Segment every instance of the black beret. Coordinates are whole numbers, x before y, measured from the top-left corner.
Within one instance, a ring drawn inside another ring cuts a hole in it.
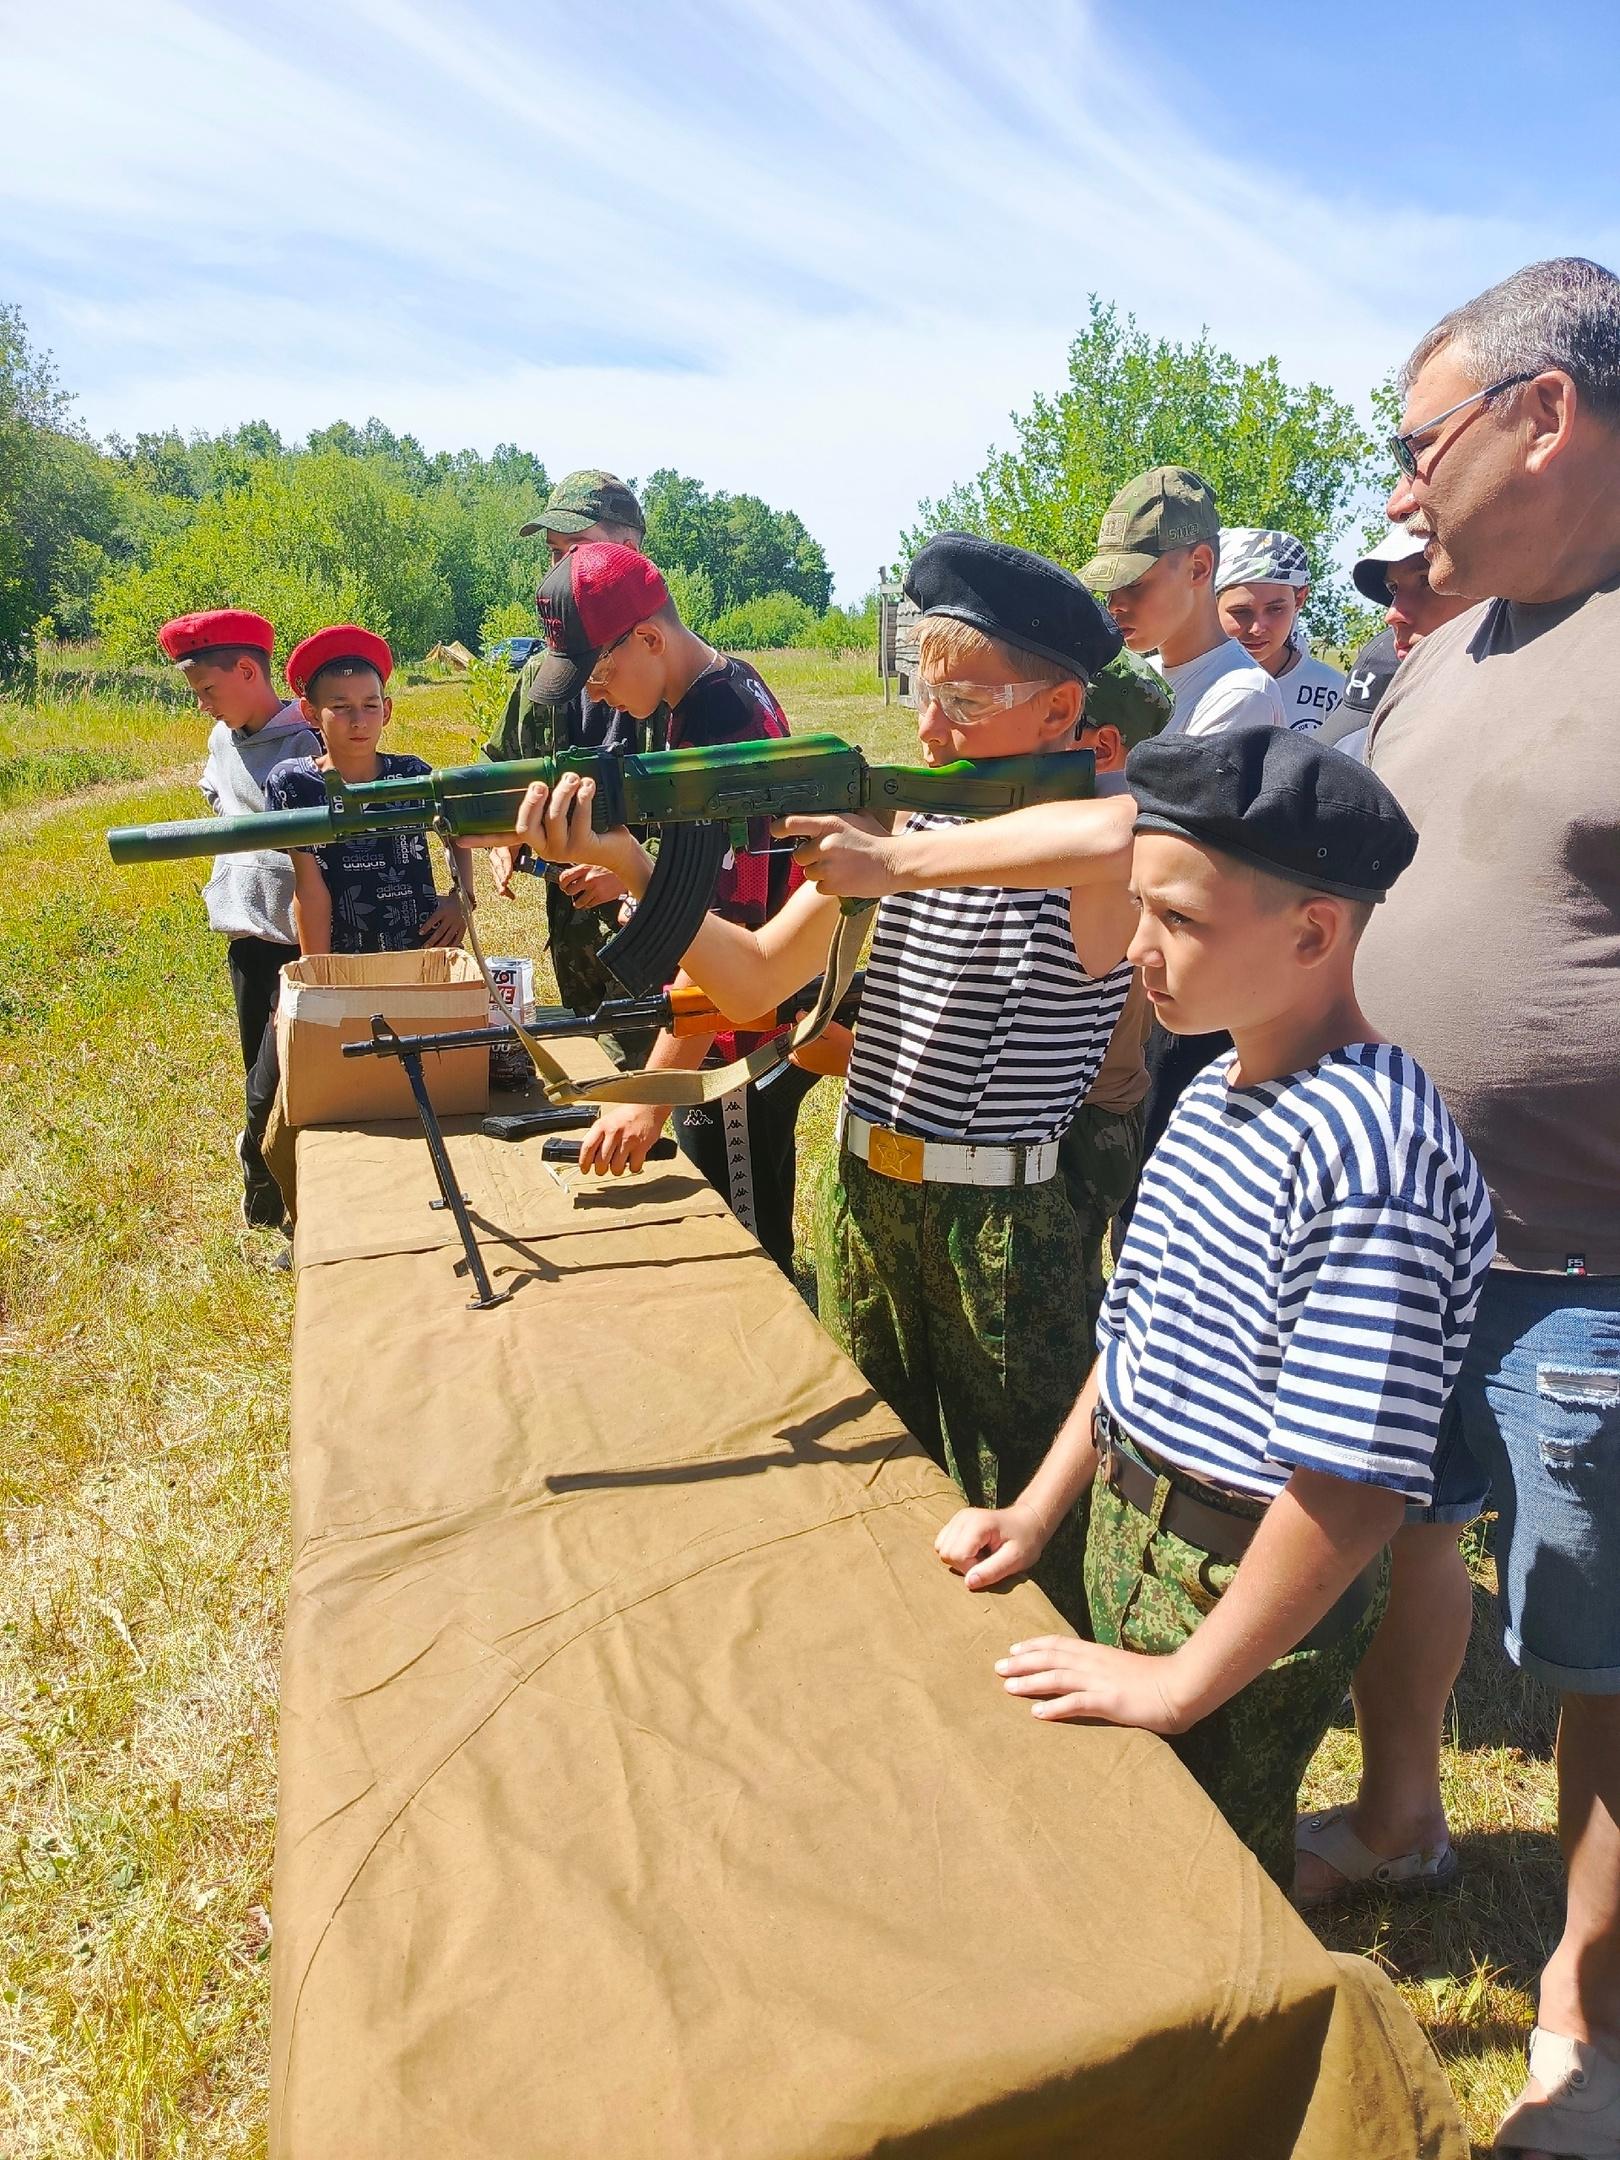
[[[1040,555],[971,534],[948,532],[933,537],[913,559],[902,589],[925,615],[943,615],[963,621],[991,637],[1040,655],[1087,681],[1119,653],[1123,641],[1115,622],[1076,577]]]
[[[1315,890],[1375,902],[1409,864],[1418,845],[1416,831],[1386,786],[1364,765],[1316,742],[1312,734],[1264,726],[1236,728],[1214,736],[1154,738],[1131,749],[1126,766],[1126,783],[1139,808],[1134,830],[1169,833],[1226,853],[1254,867]]]

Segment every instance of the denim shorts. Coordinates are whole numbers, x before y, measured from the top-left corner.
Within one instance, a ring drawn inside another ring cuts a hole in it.
[[[1505,1646],[1514,1663],[1539,1680],[1572,1693],[1620,1693],[1620,1276],[1579,1279],[1493,1269],[1486,1280],[1472,1337],[1437,1451],[1435,1503],[1408,1518],[1465,1523],[1483,1504],[1487,1488],[1500,1515],[1495,1544]]]

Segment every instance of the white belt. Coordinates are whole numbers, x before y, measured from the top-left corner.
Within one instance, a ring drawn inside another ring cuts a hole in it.
[[[1058,1141],[1029,1145],[979,1145],[936,1141],[899,1133],[865,1120],[845,1108],[840,1109],[838,1132],[841,1145],[877,1173],[903,1182],[956,1184],[986,1187],[1023,1187],[1046,1183],[1055,1173],[1058,1161]]]

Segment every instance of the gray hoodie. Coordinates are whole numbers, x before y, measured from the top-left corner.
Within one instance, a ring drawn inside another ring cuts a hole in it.
[[[213,727],[200,786],[215,814],[230,818],[264,811],[264,782],[274,767],[287,759],[322,754],[321,740],[303,719],[294,700],[253,733],[232,731],[222,720]],[[218,857],[203,893],[211,929],[229,936],[247,936],[297,945],[292,916],[294,883],[291,859],[286,853],[268,850]]]

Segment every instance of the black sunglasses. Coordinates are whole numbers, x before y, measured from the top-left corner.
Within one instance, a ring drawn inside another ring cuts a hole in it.
[[[1474,405],[1486,400],[1509,388],[1522,385],[1534,379],[1538,371],[1528,371],[1505,377],[1462,400],[1427,422],[1388,438],[1388,445],[1401,472],[1409,478],[1416,477],[1418,466],[1415,439],[1430,434],[1446,420]]]

